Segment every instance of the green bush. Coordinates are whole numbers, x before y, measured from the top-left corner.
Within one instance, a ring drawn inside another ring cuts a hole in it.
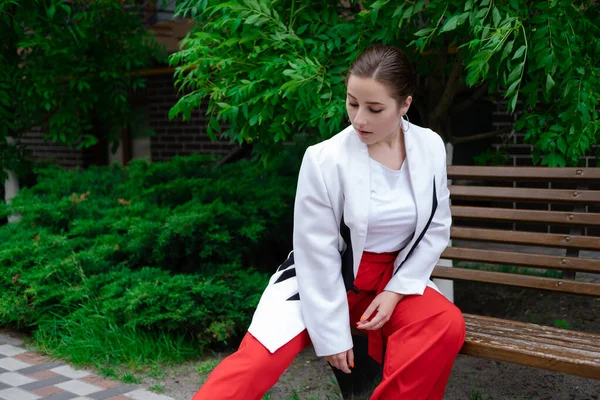
[[[98,332],[121,330],[128,338],[134,331],[144,335],[183,337],[202,348],[229,345],[244,332],[267,280],[267,275],[251,266],[262,265],[265,270],[272,270],[274,260],[290,250],[293,199],[299,159],[291,151],[266,167],[250,161],[243,161],[214,168],[214,161],[205,156],[178,157],[169,162],[157,163],[134,162],[128,167],[93,167],[84,171],[65,171],[53,166],[38,171],[38,184],[22,190],[11,206],[0,205],[0,218],[17,211],[22,217],[20,223],[0,225],[0,325],[31,329],[46,347],[54,348],[65,343],[57,338],[69,337],[70,348],[74,348],[79,334],[83,346],[86,329],[73,329],[89,320]],[[266,248],[273,256],[265,257]]]

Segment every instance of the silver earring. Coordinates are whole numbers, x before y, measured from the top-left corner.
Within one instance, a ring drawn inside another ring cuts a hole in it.
[[[407,114],[405,114],[400,118],[405,119],[402,117],[406,117],[406,121],[408,125],[408,127],[405,132],[407,132],[410,128],[410,123],[409,118]]]

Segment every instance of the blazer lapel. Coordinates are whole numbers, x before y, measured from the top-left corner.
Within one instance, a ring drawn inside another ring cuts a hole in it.
[[[414,136],[415,132],[412,132],[407,121],[402,120],[405,134],[406,160],[409,173],[410,182],[413,194],[417,212],[416,230],[411,241],[399,254],[395,263],[395,268],[399,265],[410,251],[427,223],[431,213],[433,188],[433,174],[429,166],[427,156],[418,145],[417,140]]]
[[[356,277],[365,243],[368,223],[371,185],[370,179],[369,162],[369,157],[367,145],[362,142],[354,130],[348,143],[347,154],[347,164],[343,167],[349,173],[342,174],[348,179],[343,183],[344,191],[344,211],[345,219],[350,229],[353,259],[353,267],[354,277]]]

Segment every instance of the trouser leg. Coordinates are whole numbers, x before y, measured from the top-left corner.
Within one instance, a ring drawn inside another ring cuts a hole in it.
[[[222,361],[212,372],[205,383],[191,400],[260,400],[269,389],[275,384],[286,369],[293,361],[298,353],[310,344],[309,333],[305,330],[275,352],[271,353],[248,332],[237,351]]]
[[[427,287],[423,295],[407,296],[399,302],[390,319],[383,327],[383,336],[388,338],[384,366],[383,379],[372,395],[371,400],[389,400],[404,399],[419,400],[423,399],[436,400],[442,399],[452,365],[464,341],[465,335],[465,327],[463,318],[459,309],[438,292]]]

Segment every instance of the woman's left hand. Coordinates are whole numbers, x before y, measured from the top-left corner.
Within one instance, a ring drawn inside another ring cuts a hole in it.
[[[362,316],[360,321],[356,324],[358,329],[369,330],[374,330],[381,329],[385,323],[389,320],[397,304],[405,295],[387,291],[384,291],[376,296],[371,303]],[[377,310],[377,314],[369,321],[370,316]]]

